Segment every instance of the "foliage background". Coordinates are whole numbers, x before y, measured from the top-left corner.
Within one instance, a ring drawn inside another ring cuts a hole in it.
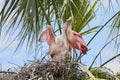
[[[41,51],[45,51],[43,46],[38,42],[38,39],[41,33],[48,23],[53,25],[54,32],[59,35],[61,32],[61,26],[69,16],[72,16],[74,20],[73,25],[73,30],[74,30],[82,34],[88,44],[88,48],[91,50],[87,52],[89,53],[83,57],[83,63],[84,63],[89,67],[92,63],[93,59],[95,59],[95,56],[100,53],[99,57],[98,58],[94,64],[94,66],[99,66],[105,62],[110,59],[114,59],[114,58],[117,54],[117,58],[118,57],[120,53],[119,44],[119,37],[115,37],[119,34],[120,21],[119,14],[120,16],[119,7],[120,2],[117,0],[68,0],[64,0],[60,1],[56,0],[5,0],[5,4],[1,7],[0,16],[0,24],[1,38],[5,37],[6,42],[10,42],[9,43],[5,45],[8,46],[12,47],[10,45],[15,43],[16,47],[15,52],[18,53],[22,54],[25,47],[27,53],[36,53],[35,57],[39,58],[44,56]],[[21,57],[17,54],[20,59],[24,61]],[[113,55],[108,59],[109,54]],[[11,36],[14,37],[10,41]],[[6,50],[6,46],[4,50],[1,51],[1,52],[5,50]],[[38,53],[41,55],[37,56],[37,54]],[[113,40],[111,39],[116,38]],[[107,37],[106,39],[104,38]],[[12,52],[7,52],[10,53]]]

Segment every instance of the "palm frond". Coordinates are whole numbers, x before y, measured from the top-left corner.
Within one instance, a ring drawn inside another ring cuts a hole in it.
[[[120,6],[120,4],[119,0],[99,0],[100,3],[99,6],[100,7],[103,9],[107,11],[112,11],[113,12],[117,9],[114,7],[117,7],[115,6],[120,7],[119,4]],[[107,6],[106,4],[107,2]]]
[[[109,33],[109,38],[107,39],[112,38],[118,35],[119,33],[120,35],[120,13],[118,13],[112,22],[109,28],[110,32]],[[116,40],[114,42],[114,51],[116,51],[116,54],[119,50],[120,37],[116,38]]]
[[[120,54],[116,54],[118,55],[114,56],[99,66],[102,67],[111,61],[115,59],[120,56]]]
[[[90,21],[95,17],[94,8],[98,1],[95,1],[91,7],[89,3],[88,4],[86,0],[80,3],[83,4],[83,5],[81,5],[81,7],[79,7],[79,9],[78,9],[79,11],[77,12],[74,11],[73,15],[74,14],[73,18],[74,17],[74,22],[73,22],[73,30],[75,30],[75,31],[80,32],[85,26],[88,25]],[[75,10],[74,7],[73,10]],[[83,5],[85,5],[83,6]],[[76,11],[77,11],[77,10]]]
[[[100,31],[110,22],[120,13],[120,11],[119,11],[111,17],[106,23],[102,26],[101,27],[90,40],[87,45],[89,45],[93,39],[97,36]]]
[[[120,34],[119,34],[113,38],[104,45],[95,57],[93,61],[92,62],[92,63],[89,68],[90,70],[91,68],[100,54],[101,54],[102,50],[107,46],[108,46],[108,44],[112,42],[113,41],[115,41],[113,40],[120,36]]]
[[[100,26],[96,26],[94,27],[89,29],[79,34],[83,35],[86,35],[91,33],[96,32],[99,27]]]
[[[64,22],[71,16],[73,16],[74,20],[73,25],[73,29],[79,32],[91,21],[94,16],[93,12],[96,4],[96,2],[91,6],[89,0],[59,0],[61,1],[55,0],[32,0],[34,1],[28,0],[5,0],[4,5],[2,8],[2,10],[0,12],[0,32],[4,26],[5,30],[6,28],[6,32],[4,33],[8,34],[11,33],[11,35],[16,34],[16,39],[19,39],[19,43],[17,48],[19,48],[26,42],[24,41],[28,42],[26,43],[28,48],[32,48],[32,46],[36,45],[37,47],[38,43],[38,39],[41,32],[44,26],[45,26],[48,24],[57,24],[58,26],[58,30],[61,34],[61,28],[62,22]],[[17,30],[17,35],[16,33]]]

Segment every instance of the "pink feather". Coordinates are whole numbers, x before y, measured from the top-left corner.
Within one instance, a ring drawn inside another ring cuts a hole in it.
[[[52,30],[51,24],[50,26],[49,24],[47,28],[41,35],[39,41],[42,42],[47,42],[49,46],[50,45],[54,42],[55,42],[55,36]]]

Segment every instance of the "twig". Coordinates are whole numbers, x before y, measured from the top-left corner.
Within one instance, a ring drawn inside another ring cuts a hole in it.
[[[119,34],[113,38],[107,43],[105,44],[96,56],[93,61],[89,68],[90,69],[93,65],[98,56],[99,56],[104,48],[111,42],[116,38],[119,36],[120,36],[120,34]]]
[[[8,74],[6,73],[16,74],[16,72],[8,71],[0,71],[0,73],[3,73]]]
[[[102,67],[103,66],[114,59],[120,56],[120,54],[117,54],[117,55],[108,60],[99,66]]]
[[[120,11],[119,11],[107,21],[97,32],[91,39],[87,44],[88,46],[90,43],[96,36],[108,23],[119,13],[120,13]]]

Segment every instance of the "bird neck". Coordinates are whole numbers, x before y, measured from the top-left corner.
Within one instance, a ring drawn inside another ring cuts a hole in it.
[[[73,26],[68,26],[66,30],[67,34],[67,36],[70,36],[72,31],[71,27]]]
[[[66,31],[64,30],[62,30],[62,36],[66,39],[67,38],[66,35]]]

